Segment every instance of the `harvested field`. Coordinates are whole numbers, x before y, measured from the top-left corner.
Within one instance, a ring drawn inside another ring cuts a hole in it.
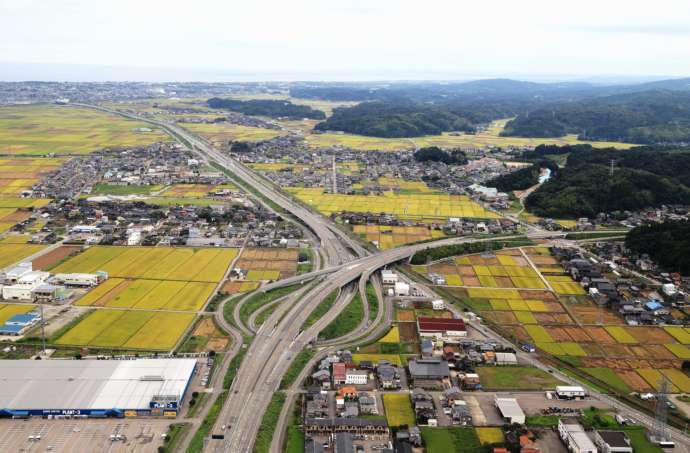
[[[70,246],[61,246],[49,252],[44,254],[32,261],[33,269],[36,270],[44,270],[58,263],[69,256],[78,252],[82,248],[79,246]]]
[[[595,342],[603,344],[612,344],[617,342],[603,327],[585,327],[584,329],[587,333]]]
[[[582,324],[599,324],[601,319],[607,325],[623,325],[624,323],[622,319],[609,311],[592,306],[571,305],[570,309]]]
[[[645,345],[644,347],[649,353],[650,357],[660,359],[667,359],[671,360],[676,359],[676,356],[663,345]]]
[[[415,314],[414,310],[398,310],[396,313],[396,320],[399,321],[408,322],[412,322],[416,321]]]
[[[641,392],[650,392],[654,390],[649,384],[649,383],[633,370],[617,370],[616,373],[626,385],[634,391]]]
[[[573,340],[564,329],[559,327],[546,327],[545,329],[548,333],[555,342],[568,342]]]
[[[572,340],[578,343],[587,343],[593,340],[589,337],[584,329],[577,327],[566,327],[562,329],[572,338]]]
[[[646,344],[663,344],[674,343],[675,339],[664,330],[657,327],[627,327],[626,331],[634,337],[639,343]]]
[[[409,342],[416,341],[417,337],[417,328],[415,322],[398,322],[397,324],[401,341],[405,342]]]
[[[516,324],[517,320],[513,312],[509,311],[496,311],[494,312],[488,312],[492,317],[494,321],[498,324]]]
[[[586,352],[587,356],[602,357],[606,356],[606,354],[603,347],[596,343],[578,343],[582,348]]]
[[[521,298],[525,299],[540,300],[546,302],[557,302],[556,296],[552,293],[548,291],[523,290],[522,290],[519,290],[519,294]]]

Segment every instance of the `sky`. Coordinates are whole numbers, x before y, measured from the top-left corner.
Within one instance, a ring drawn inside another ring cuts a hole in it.
[[[449,80],[490,77],[554,80],[610,76],[634,78],[690,76],[690,1],[686,0],[568,0],[479,1],[447,0],[249,0],[0,0],[0,80],[139,80],[162,81],[205,80],[209,81],[258,80],[401,80],[424,79]]]

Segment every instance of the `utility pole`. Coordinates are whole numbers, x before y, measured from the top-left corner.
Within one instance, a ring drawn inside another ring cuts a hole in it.
[[[40,310],[41,326],[42,348],[42,353],[45,358],[46,353],[46,349],[45,328],[45,323],[44,316],[43,303],[40,303]]]
[[[669,382],[668,378],[664,376],[660,381],[660,384],[656,399],[655,416],[653,427],[649,435],[649,440],[653,443],[658,444],[661,442],[666,442],[670,440],[667,424],[667,395],[669,387]]]
[[[614,171],[615,161],[616,160],[612,159],[610,161],[610,177],[613,177]]]

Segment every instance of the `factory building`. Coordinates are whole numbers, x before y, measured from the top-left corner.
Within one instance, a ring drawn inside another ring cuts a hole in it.
[[[19,418],[31,416],[53,417],[58,416],[116,417],[157,416],[173,417],[177,415],[197,364],[195,359],[141,359],[130,360],[5,360],[0,368],[0,380],[3,384],[0,393],[0,416]]]

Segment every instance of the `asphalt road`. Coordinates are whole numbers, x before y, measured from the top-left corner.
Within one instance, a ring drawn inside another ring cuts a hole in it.
[[[454,238],[403,247],[368,256],[364,248],[328,221],[271,187],[254,173],[235,160],[224,155],[204,141],[176,125],[152,120],[108,109],[96,107],[102,110],[158,125],[179,139],[190,144],[197,151],[221,165],[245,183],[299,219],[307,225],[321,241],[321,249],[329,267],[338,267],[293,304],[283,304],[265,321],[256,334],[258,340],[252,343],[234,382],[217,424],[226,426],[225,439],[210,442],[207,449],[219,452],[251,452],[260,424],[261,417],[278,387],[281,379],[295,355],[316,338],[320,330],[329,324],[345,306],[350,299],[340,298],[329,312],[306,330],[302,330],[302,326],[313,309],[332,292],[385,266],[408,257],[421,250],[452,244],[491,241],[501,238],[473,239]],[[651,426],[651,418],[605,395],[594,393],[596,398],[606,402],[645,425]],[[525,223],[528,238],[539,239],[563,237],[562,233],[543,232],[531,225]],[[567,382],[574,382],[571,378],[543,364],[529,354],[525,360],[540,368],[545,369]],[[683,448],[687,448],[688,439],[680,430],[670,429],[671,435]]]

